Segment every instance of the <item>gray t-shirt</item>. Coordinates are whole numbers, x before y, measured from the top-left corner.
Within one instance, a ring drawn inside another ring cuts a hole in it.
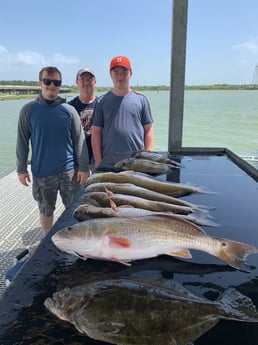
[[[117,96],[110,92],[98,98],[94,112],[92,124],[102,128],[102,156],[103,158],[108,154],[120,152],[136,151],[144,149],[144,130],[143,126],[153,122],[150,106],[147,97],[134,91],[130,91],[126,96]]]

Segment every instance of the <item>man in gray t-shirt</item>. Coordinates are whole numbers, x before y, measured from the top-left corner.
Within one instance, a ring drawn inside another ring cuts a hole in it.
[[[92,145],[96,168],[106,155],[118,152],[122,152],[142,150],[153,150],[153,130],[152,126],[153,120],[149,103],[145,96],[135,91],[131,90],[129,83],[132,73],[131,63],[125,56],[116,56],[111,60],[110,69],[110,73],[114,86],[112,91],[100,97],[97,101],[93,115],[92,128]]]

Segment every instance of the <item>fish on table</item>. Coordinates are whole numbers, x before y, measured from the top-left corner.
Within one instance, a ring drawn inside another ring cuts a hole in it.
[[[130,218],[130,221],[119,217],[93,219],[81,222],[60,230],[51,237],[54,244],[60,250],[84,259],[90,258],[104,260],[109,260],[128,265],[131,261],[155,257],[161,255],[168,255],[188,259],[192,257],[190,250],[192,249],[202,251],[214,256],[225,262],[236,269],[248,272],[252,269],[245,262],[248,255],[254,253],[258,253],[257,248],[251,245],[227,239],[207,235],[203,229],[195,224],[184,219],[166,216],[153,215],[144,217]]]
[[[91,184],[96,183],[102,182],[125,183],[130,183],[135,185],[141,187],[160,193],[176,197],[184,196],[190,194],[195,193],[200,194],[211,193],[203,188],[191,186],[186,184],[169,182],[162,181],[154,178],[145,174],[139,174],[134,172],[128,171],[123,172],[115,173],[114,172],[94,173],[88,178],[86,183],[86,187]]]
[[[158,162],[142,158],[126,158],[115,163],[114,168],[114,169],[118,171],[123,170],[131,170],[152,174],[165,174],[170,172],[174,169],[178,169],[178,165]]]
[[[137,158],[145,159],[156,162],[160,163],[164,163],[176,166],[176,167],[180,167],[180,163],[177,162],[159,153],[152,151],[147,151],[143,150],[132,154],[132,157]]]
[[[195,209],[193,207],[174,204],[169,204],[165,202],[150,200],[143,198],[130,195],[111,193],[113,192],[88,192],[80,197],[80,201],[85,204],[84,200],[86,200],[86,204],[91,199],[96,201],[100,206],[105,207],[110,207],[110,199],[114,201],[117,206],[126,205],[130,205],[134,207],[145,209],[152,211],[169,212],[184,214],[188,214],[193,213]],[[206,213],[206,210],[202,211]]]
[[[131,183],[123,183],[101,182],[98,183],[94,183],[89,185],[85,187],[85,193],[96,192],[104,192],[108,190],[116,194],[121,194],[130,195],[143,198],[150,200],[163,202],[171,204],[175,204],[184,206],[188,206],[192,208],[209,208],[202,205],[196,205],[185,200],[180,199],[172,196],[157,192],[135,185]]]
[[[93,282],[62,290],[45,299],[44,306],[57,317],[72,324],[79,332],[93,339],[120,345],[140,344],[145,345],[187,345],[198,339],[221,320],[230,320],[246,322],[258,322],[258,313],[251,299],[232,288],[227,289],[215,302],[196,295],[186,289],[180,284],[173,280],[144,281],[124,279],[112,279]]]
[[[210,226],[218,226],[218,224],[212,221],[205,213],[196,211],[196,209],[193,213],[186,215],[181,214],[177,214],[170,212],[164,212],[152,211],[140,208],[133,207],[129,205],[125,205],[117,206],[111,198],[110,201],[111,207],[106,207],[96,206],[89,203],[79,205],[73,212],[73,217],[79,221],[84,221],[90,219],[90,217],[100,218],[113,217],[132,218],[136,217],[140,217],[152,215],[168,215],[176,217],[182,217],[194,223],[199,225]]]

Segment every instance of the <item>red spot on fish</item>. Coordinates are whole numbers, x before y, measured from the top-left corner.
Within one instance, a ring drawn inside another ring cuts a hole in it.
[[[117,237],[111,236],[109,237],[110,243],[110,245],[114,247],[123,247],[128,248],[126,247],[131,247],[131,241],[121,237]]]

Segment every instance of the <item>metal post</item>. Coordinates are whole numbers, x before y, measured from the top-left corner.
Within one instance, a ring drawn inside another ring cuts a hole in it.
[[[186,42],[187,24],[188,0],[173,0],[172,30],[171,62],[170,92],[169,121],[168,146],[168,152],[170,153],[173,149],[182,148],[183,121],[184,97],[185,79]]]

